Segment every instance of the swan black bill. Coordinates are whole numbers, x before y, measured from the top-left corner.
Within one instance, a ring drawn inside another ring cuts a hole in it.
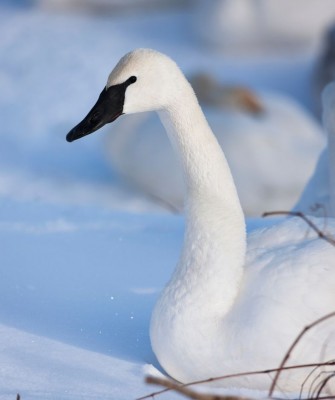
[[[108,89],[104,88],[101,93],[96,103],[84,119],[67,134],[66,139],[69,142],[79,139],[96,131],[108,123],[110,123],[117,119],[119,116],[123,114],[123,108],[126,88],[124,84],[110,86]]]

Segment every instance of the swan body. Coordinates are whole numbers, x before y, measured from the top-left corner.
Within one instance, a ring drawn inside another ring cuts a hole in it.
[[[81,123],[71,130],[67,136],[68,141],[76,140],[98,129],[105,123],[115,120],[120,114],[157,110],[178,157],[185,181],[185,205],[186,223],[184,241],[179,261],[173,274],[159,298],[152,314],[150,333],[152,347],[163,368],[175,379],[185,382],[253,369],[277,367],[291,343],[303,327],[335,309],[335,270],[334,266],[335,248],[312,233],[308,234],[302,220],[288,219],[267,228],[255,228],[247,237],[244,217],[232,176],[226,159],[202,112],[192,88],[174,61],[159,52],[147,49],[138,49],[124,56],[111,73],[98,101]],[[335,354],[334,321],[328,321],[306,336],[290,359],[291,364],[333,359]],[[246,387],[256,389],[269,389],[269,376],[262,375],[255,379],[240,378],[232,382],[218,381],[218,385]],[[282,390],[298,391],[307,371],[295,370],[282,375],[279,384]],[[326,225],[331,232],[335,232],[335,223],[331,219]]]
[[[326,86],[322,93],[322,106],[323,112],[322,117],[323,125],[327,138],[328,142],[321,154],[319,158],[313,174],[306,186],[299,200],[293,209],[312,215],[330,217],[335,217],[335,81]]]
[[[260,216],[265,210],[291,209],[296,202],[306,182],[312,174],[315,167],[315,162],[325,145],[325,137],[319,124],[298,105],[293,100],[281,95],[269,93],[258,94],[257,98],[262,108],[255,112],[238,105],[228,104],[227,89],[218,82],[199,88],[199,84],[193,86],[210,125],[215,133],[217,139],[225,154],[232,172],[244,213],[249,216]],[[114,170],[135,187],[179,211],[183,209],[184,187],[183,179],[176,155],[156,113],[149,113],[134,114],[116,121],[117,126],[113,126],[113,133],[106,136],[104,148],[106,155]],[[278,168],[284,157],[286,162],[283,168]]]

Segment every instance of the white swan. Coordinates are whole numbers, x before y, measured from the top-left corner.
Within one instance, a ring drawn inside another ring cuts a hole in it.
[[[312,174],[315,167],[315,163],[325,144],[325,137],[319,124],[293,100],[283,95],[271,93],[254,93],[236,88],[230,88],[213,79],[198,79],[191,80],[200,103],[204,108],[206,117],[216,136],[228,160],[235,182],[243,210],[247,216],[260,216],[265,210],[291,209],[296,202],[306,182]],[[118,120],[112,134],[106,136],[104,147],[108,159],[114,170],[134,186],[178,210],[183,209],[183,181],[177,159],[157,115],[151,112],[131,115],[127,118]],[[281,164],[285,157],[285,165]]]
[[[194,15],[194,26],[195,32],[200,39],[208,45],[234,52],[242,50],[249,53],[254,50],[265,50],[277,53],[281,50],[303,50],[316,47],[319,43],[321,37],[328,25],[334,22],[335,6],[333,0],[323,0],[321,4],[319,0],[223,0],[197,0]]]
[[[268,228],[257,229],[249,236],[247,254],[245,221],[230,170],[223,153],[204,116],[191,87],[178,67],[170,58],[154,50],[139,49],[125,55],[110,74],[108,81],[97,102],[85,119],[68,133],[67,140],[72,141],[87,135],[123,114],[154,110],[158,112],[181,163],[186,186],[186,230],[182,252],[174,274],[159,298],[152,315],[150,333],[153,350],[162,366],[171,376],[182,382],[186,382],[229,373],[277,366],[291,343],[303,327],[317,318],[335,309],[335,249],[328,242],[318,239],[314,233],[307,234],[303,221],[293,218]],[[292,364],[318,361],[322,358],[331,359],[335,357],[334,325],[332,321],[309,333],[289,359]],[[282,376],[278,385],[285,390],[299,390],[306,371],[296,370]],[[270,381],[268,376],[263,375],[256,378],[240,378],[228,384],[258,389],[268,389]],[[328,228],[335,232],[335,221],[328,221]]]
[[[322,107],[323,111],[322,118],[324,129],[327,135],[328,143],[319,157],[314,173],[307,184],[299,200],[293,209],[312,215],[330,217],[335,217],[335,81],[326,86],[322,93]]]

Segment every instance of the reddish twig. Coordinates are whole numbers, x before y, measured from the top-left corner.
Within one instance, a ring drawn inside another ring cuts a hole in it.
[[[321,396],[316,399],[317,398],[312,397],[308,397],[302,400],[334,400],[335,398],[335,396],[334,395],[330,395],[328,396]],[[288,399],[274,398],[274,400],[286,400]]]
[[[230,379],[235,378],[246,376],[258,375],[263,374],[268,374],[279,371],[279,368],[274,368],[272,369],[261,370],[255,371],[250,371],[239,373],[226,375],[197,381],[192,382],[185,384],[180,384],[179,387],[186,387],[193,386],[201,384],[214,382],[220,380]],[[314,363],[297,365],[289,366],[284,366],[281,370],[290,370],[306,368],[311,368],[325,366],[335,366],[335,360],[327,362],[319,363]],[[137,400],[143,400],[151,398],[164,393],[172,389],[162,389],[164,390],[154,392],[152,393],[136,399]]]
[[[324,379],[321,383],[317,393],[316,398],[319,399],[322,392],[325,387],[329,381],[335,377],[334,372],[331,373],[331,374]]]
[[[290,357],[293,350],[301,339],[306,333],[308,331],[312,328],[321,323],[335,316],[335,312],[326,315],[318,319],[312,323],[306,326],[298,335],[289,348],[284,357],[277,371],[268,394],[271,398],[280,375],[283,370],[286,363]]]
[[[307,375],[302,384],[301,387],[299,395],[299,400],[302,398],[302,395],[304,391],[304,387],[305,387],[308,381],[313,375],[321,366],[315,366],[317,367],[313,368],[311,372]],[[321,374],[322,374],[327,371],[322,371],[313,379],[308,392],[308,397],[313,397],[312,392],[313,387],[316,380],[320,378]]]
[[[326,235],[323,231],[322,231],[305,215],[301,212],[287,211],[274,211],[272,212],[267,212],[262,215],[264,217],[279,215],[283,215],[292,216],[298,217],[302,219],[317,233],[318,237],[328,242],[332,245],[335,246],[335,239]]]
[[[223,396],[215,394],[205,394],[196,392],[188,388],[183,385],[178,384],[170,380],[154,377],[146,377],[146,383],[153,384],[165,387],[166,389],[173,390],[190,398],[194,400],[250,400],[250,398],[246,398],[237,396]]]
[[[186,387],[186,385],[179,384],[171,380],[154,377],[146,377],[146,383],[153,384],[165,387],[165,389],[159,392],[155,392],[158,394],[168,391],[172,390],[194,400],[252,400],[251,398],[229,395],[210,394],[200,393],[194,391]],[[327,396],[320,396],[318,392],[318,397],[310,397],[303,400],[334,400],[335,396],[331,395]],[[274,398],[274,400],[288,400],[281,398]],[[320,395],[321,394],[323,387],[320,391]],[[152,394],[153,398],[156,394]],[[334,377],[334,375],[331,376]]]

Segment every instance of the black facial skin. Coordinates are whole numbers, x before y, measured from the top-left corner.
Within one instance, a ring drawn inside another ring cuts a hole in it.
[[[123,109],[126,89],[131,84],[135,83],[137,79],[135,76],[131,76],[128,80],[123,83],[109,87],[108,89],[104,88],[101,93],[96,103],[84,119],[67,134],[66,139],[69,142],[79,139],[99,129],[108,123],[112,122],[123,114]]]

